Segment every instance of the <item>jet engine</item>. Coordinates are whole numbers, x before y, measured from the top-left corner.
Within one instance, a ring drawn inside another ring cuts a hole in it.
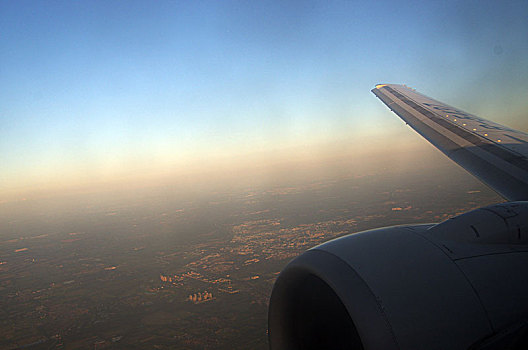
[[[528,202],[508,202],[478,209],[447,220],[439,224],[388,227],[349,235],[325,243],[309,250],[289,263],[279,276],[273,288],[268,315],[270,349],[515,349],[528,342]]]

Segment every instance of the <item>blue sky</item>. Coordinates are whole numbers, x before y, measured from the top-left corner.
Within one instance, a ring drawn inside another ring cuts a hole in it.
[[[368,91],[378,82],[405,83],[439,99],[477,114],[514,127],[528,126],[525,120],[528,97],[528,3],[524,1],[433,1],[429,2],[283,1],[173,1],[167,2],[109,1],[5,1],[0,3],[0,160],[3,170],[0,176],[0,192],[52,181],[63,182],[143,170],[160,171],[181,167],[197,159],[205,165],[210,157],[225,157],[340,140],[353,141],[373,134],[382,137],[396,133],[405,140],[412,137],[396,117],[387,118],[387,109]]]

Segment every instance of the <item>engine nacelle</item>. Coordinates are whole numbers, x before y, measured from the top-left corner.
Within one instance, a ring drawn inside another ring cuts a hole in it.
[[[528,316],[528,202],[511,202],[478,209],[436,225],[397,226],[357,233],[333,240],[309,250],[294,260],[282,271],[273,288],[268,317],[270,348],[275,349],[457,349],[479,348],[483,344],[491,350],[504,339],[505,330],[513,329]]]

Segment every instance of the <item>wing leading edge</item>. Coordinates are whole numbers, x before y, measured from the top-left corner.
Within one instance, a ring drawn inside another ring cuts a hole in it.
[[[528,134],[508,128],[470,114],[421,94],[403,85],[389,84],[379,84],[371,91],[406,123],[450,158],[508,200],[514,201],[528,200]]]

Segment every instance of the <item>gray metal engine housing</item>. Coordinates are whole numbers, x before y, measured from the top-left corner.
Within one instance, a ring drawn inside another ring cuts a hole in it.
[[[336,239],[311,249],[292,261],[281,273],[274,286],[270,302],[268,320],[270,348],[275,349],[316,349],[325,348],[342,349],[475,349],[488,340],[488,344],[507,330],[523,321],[528,316],[528,202],[510,202],[474,210],[438,224],[390,227],[357,233]]]

